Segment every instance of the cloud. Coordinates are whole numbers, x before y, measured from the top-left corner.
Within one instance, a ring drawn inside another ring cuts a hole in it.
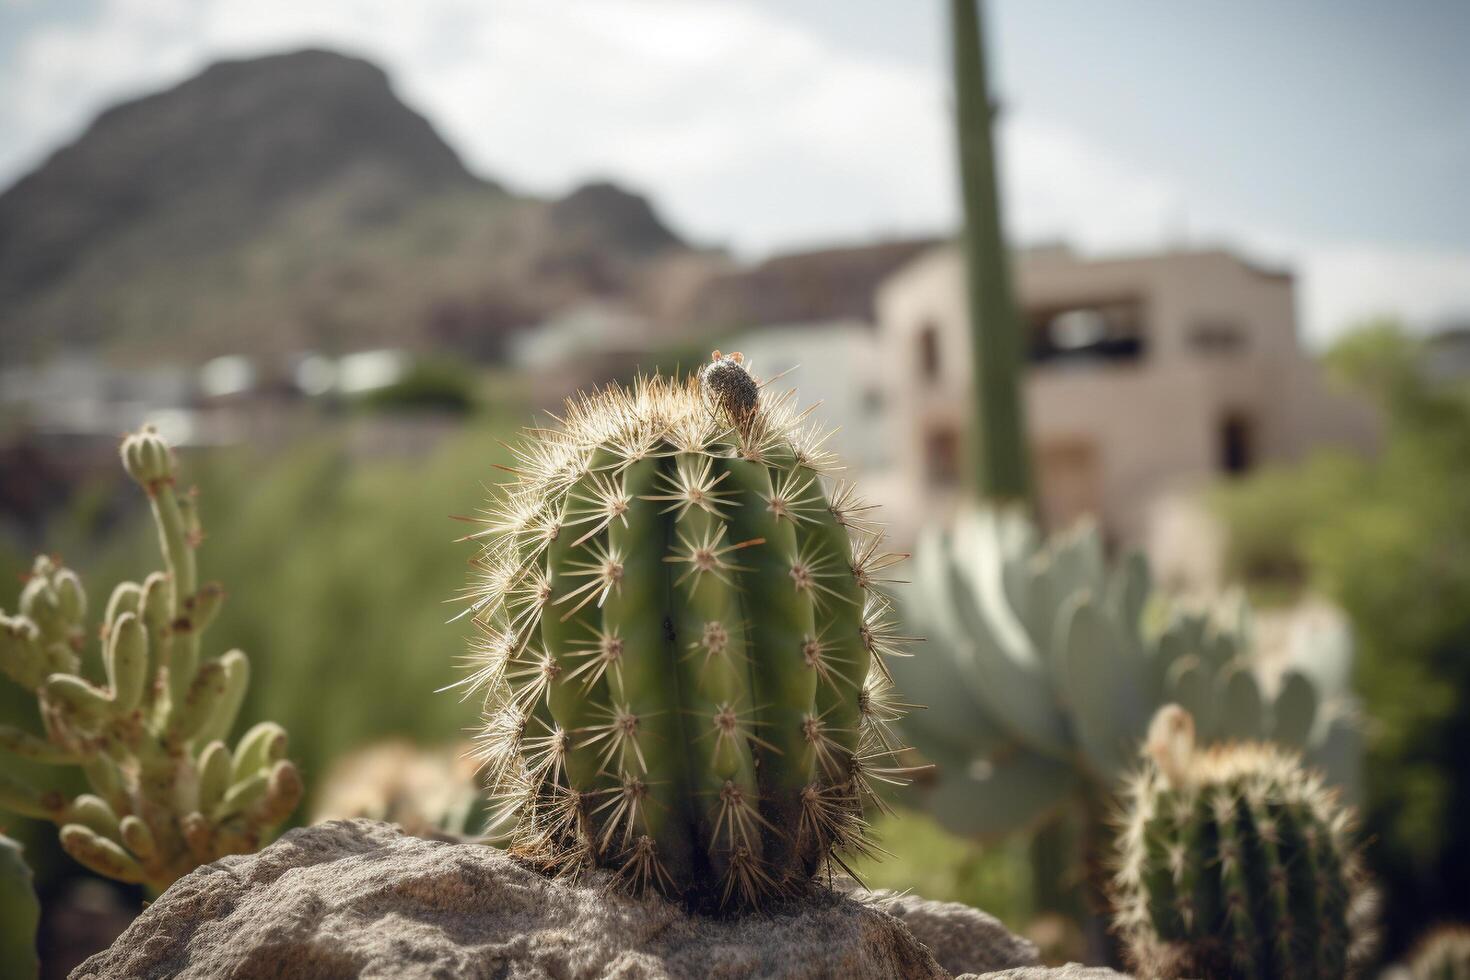
[[[372,57],[388,69],[401,96],[431,118],[472,167],[527,191],[556,194],[591,176],[609,175],[647,189],[681,232],[753,253],[795,245],[951,228],[957,210],[947,76],[942,66],[890,60],[849,48],[765,5],[659,0],[432,0],[392,4],[363,0],[100,0],[91,16],[41,26],[17,42],[0,76],[0,179],[38,161],[43,150],[75,134],[106,103],[180,80],[212,59],[318,44]],[[1197,199],[1184,176],[1156,173],[1053,122],[1025,114],[1006,115],[1001,135],[1008,225],[1019,240],[1066,239],[1092,251],[1156,248],[1178,238],[1187,214],[1192,237],[1222,237],[1294,263],[1300,275],[1308,336],[1321,337],[1355,316],[1381,309],[1426,318],[1470,309],[1463,255],[1353,243],[1301,241],[1248,221],[1239,209]]]
[[[1332,244],[1306,249],[1300,262],[1301,296],[1306,338],[1319,346],[1352,322],[1376,315],[1394,315],[1421,329],[1470,322],[1470,252],[1387,247],[1371,244]]]

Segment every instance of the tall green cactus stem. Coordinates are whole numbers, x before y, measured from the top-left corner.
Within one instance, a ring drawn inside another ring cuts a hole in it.
[[[1438,927],[1421,939],[1410,954],[1408,972],[1410,980],[1470,980],[1470,929],[1462,925],[1451,925]]]
[[[73,858],[97,873],[159,891],[190,870],[225,854],[255,850],[294,809],[302,794],[301,777],[285,757],[286,733],[273,723],[260,723],[242,737],[233,753],[226,744],[248,685],[249,661],[239,650],[200,662],[201,637],[221,607],[225,593],[216,583],[198,585],[195,552],[202,534],[193,497],[177,492],[173,451],[154,430],[146,428],[121,443],[122,466],[148,494],[165,567],[140,583],[126,582],[114,588],[101,622],[103,680],[96,684],[79,673],[85,634],[86,596],[76,575],[45,555],[37,558],[14,617],[0,615],[0,672],[37,696],[42,731],[0,724],[0,750],[37,764],[80,766],[93,791],[73,798],[0,774],[0,808],[59,823],[62,846]]]
[[[992,131],[993,113],[989,95],[978,0],[951,0],[951,21],[961,189],[965,214],[964,245],[968,266],[967,283],[971,326],[973,374],[976,399],[978,492],[983,499],[993,503],[1028,502],[1031,484],[1022,387],[1023,358],[1021,328],[1012,293],[1002,222]]]
[[[40,917],[40,903],[33,886],[33,874],[24,859],[22,847],[15,841],[0,833],[0,964],[4,964],[7,975],[23,980],[39,976],[39,959],[37,949],[37,935]]]
[[[696,907],[749,908],[772,896],[800,892],[825,863],[868,850],[862,809],[876,781],[903,781],[889,725],[898,715],[883,660],[899,643],[881,581],[894,560],[848,488],[828,485],[835,461],[783,399],[769,404],[739,356],[717,354],[699,375],[681,381],[657,376],[573,399],[556,429],[533,431],[515,451],[519,463],[484,515],[474,581],[467,594],[476,628],[474,671],[462,684],[486,698],[481,749],[499,815],[518,851],[560,871],[609,866],[635,890],[652,889]]]
[[[1194,718],[1180,706],[1162,707],[1149,729],[1145,765],[1129,785],[1114,886],[1115,928],[1123,940],[1130,963],[1141,974],[1149,977],[1340,978],[1358,971],[1373,940],[1371,901],[1353,836],[1353,816],[1315,774],[1303,769],[1299,756],[1266,743],[1235,743],[1201,751],[1194,746]]]

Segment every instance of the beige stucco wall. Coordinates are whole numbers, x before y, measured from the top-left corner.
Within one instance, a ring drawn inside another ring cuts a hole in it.
[[[1254,462],[1294,459],[1324,441],[1365,449],[1373,442],[1372,416],[1363,405],[1326,393],[1314,363],[1301,353],[1296,335],[1293,284],[1289,276],[1256,269],[1223,251],[1188,252],[1098,261],[1053,251],[1020,255],[1014,269],[1020,306],[1046,308],[1133,297],[1141,301],[1147,348],[1141,360],[1052,362],[1030,368],[1024,392],[1034,459],[1048,458],[1048,446],[1093,447],[1096,504],[1103,527],[1115,540],[1143,542],[1151,501],[1162,495],[1203,485],[1220,476],[1220,425],[1228,413],[1250,418]],[[880,286],[878,351],[887,392],[895,469],[882,484],[902,534],[928,515],[955,503],[959,489],[932,486],[925,476],[924,431],[945,423],[969,433],[970,344],[961,255],[954,247],[940,247],[916,259]],[[1241,350],[1205,354],[1190,345],[1190,328],[1207,319],[1235,323],[1247,338]],[[939,331],[939,377],[927,380],[922,371],[919,334],[930,323]]]

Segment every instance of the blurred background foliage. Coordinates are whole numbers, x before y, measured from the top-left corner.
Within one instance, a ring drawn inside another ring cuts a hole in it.
[[[459,740],[475,719],[475,707],[439,690],[456,679],[466,630],[450,623],[472,548],[454,541],[468,529],[450,516],[473,514],[509,454],[501,443],[534,419],[523,393],[456,370],[427,367],[404,376],[402,394],[376,406],[398,418],[458,419],[463,425],[425,425],[422,440],[364,449],[354,438],[355,412],[328,412],[310,439],[272,454],[260,449],[190,450],[182,460],[187,479],[198,485],[207,539],[201,554],[203,576],[225,582],[230,597],[211,636],[248,651],[257,667],[242,719],[273,718],[286,727],[310,792],[319,789],[333,759],[394,736],[429,747]],[[1365,823],[1374,873],[1384,888],[1390,949],[1403,949],[1431,916],[1470,916],[1470,855],[1462,828],[1470,824],[1470,786],[1460,754],[1470,740],[1470,498],[1453,488],[1470,486],[1470,392],[1425,376],[1419,345],[1389,323],[1354,332],[1328,356],[1340,381],[1370,391],[1385,408],[1389,433],[1377,459],[1324,452],[1293,468],[1272,468],[1216,489],[1212,499],[1227,531],[1228,572],[1248,584],[1256,604],[1286,603],[1316,593],[1341,604],[1353,622],[1358,647],[1356,688],[1364,700],[1367,737]],[[982,906],[1019,929],[1033,921],[1034,849],[1023,836],[985,845],[950,834],[926,816],[903,809],[876,822],[888,858],[856,867],[864,882]],[[31,532],[83,574],[95,609],[115,581],[142,576],[136,556],[153,552],[146,512],[119,472],[81,487],[41,528],[10,529],[0,541],[0,575],[16,584],[29,564]],[[52,833],[14,821],[9,831],[27,844],[43,897],[81,872],[58,855]],[[2,685],[0,713],[25,710],[10,685]],[[693,352],[679,350],[657,360],[665,368],[693,362]],[[1077,944],[1065,936],[1055,941],[1062,957]],[[317,807],[309,798],[297,820]]]
[[[1470,789],[1465,752],[1470,743],[1470,491],[1470,386],[1437,380],[1426,369],[1423,346],[1389,322],[1376,322],[1347,335],[1326,358],[1340,382],[1365,390],[1383,406],[1387,422],[1387,444],[1376,459],[1324,453],[1297,467],[1272,469],[1217,491],[1216,504],[1229,532],[1228,567],[1263,597],[1281,601],[1310,590],[1339,603],[1354,624],[1358,649],[1356,687],[1364,699],[1367,730],[1365,823],[1371,867],[1387,894],[1383,905],[1390,949],[1400,949],[1433,918],[1470,916]]]

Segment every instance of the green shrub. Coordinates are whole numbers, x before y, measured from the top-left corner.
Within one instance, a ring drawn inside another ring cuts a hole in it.
[[[1389,325],[1376,323],[1346,338],[1329,356],[1329,363],[1342,378],[1373,396],[1383,408],[1387,424],[1385,450],[1373,461],[1320,457],[1300,467],[1262,474],[1222,493],[1221,511],[1230,532],[1231,560],[1241,568],[1298,567],[1307,585],[1339,603],[1352,619],[1359,647],[1355,687],[1362,693],[1369,716],[1365,824],[1374,842],[1368,861],[1386,891],[1385,918],[1389,951],[1399,952],[1426,920],[1470,917],[1470,839],[1470,777],[1462,757],[1470,739],[1470,387],[1464,382],[1430,382],[1424,374],[1422,346]]]

